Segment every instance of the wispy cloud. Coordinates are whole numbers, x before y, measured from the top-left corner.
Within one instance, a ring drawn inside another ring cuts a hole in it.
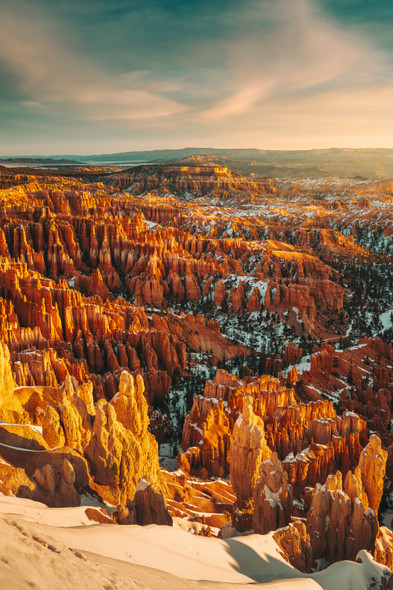
[[[326,16],[312,0],[279,0],[273,4],[262,0],[254,4],[253,33],[232,39],[228,44],[227,67],[231,82],[226,90],[229,96],[217,101],[200,115],[203,120],[210,121],[250,112],[256,105],[273,100],[279,103],[307,100],[308,95],[329,96],[333,88],[359,93],[385,78],[388,71],[388,60],[384,53],[356,34],[345,30]],[[258,23],[270,23],[258,31]]]
[[[118,119],[127,119],[136,120],[146,118],[166,117],[182,111],[186,108],[171,98],[162,95],[168,92],[173,92],[173,85],[156,83],[149,78],[149,72],[141,72],[119,75],[113,74],[101,66],[98,60],[88,58],[74,50],[57,34],[55,22],[51,22],[45,14],[39,13],[29,4],[17,2],[1,10],[2,31],[0,38],[0,60],[19,78],[19,88],[24,99],[22,103],[29,106],[45,103],[60,103],[74,109],[75,115],[97,120]]]

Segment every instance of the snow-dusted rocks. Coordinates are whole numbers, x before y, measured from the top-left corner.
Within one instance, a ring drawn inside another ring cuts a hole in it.
[[[371,435],[369,443],[363,450],[360,456],[358,465],[354,472],[348,471],[343,488],[341,472],[328,476],[325,485],[318,485],[313,496],[310,509],[307,515],[307,530],[310,536],[314,552],[314,557],[318,558],[324,556],[331,562],[343,559],[355,559],[357,552],[361,549],[366,549],[373,553],[378,530],[377,512],[382,495],[383,482],[387,453],[381,449],[381,440],[375,435]]]
[[[274,451],[270,458],[261,463],[259,469],[259,478],[253,492],[254,505],[253,524],[253,528],[254,532],[261,534],[283,527],[290,521],[293,507],[293,494],[291,485],[288,484],[288,473],[284,471],[282,465]]]
[[[359,498],[351,499],[342,488],[342,475],[338,471],[337,474],[328,476],[324,485],[317,484],[310,508],[307,514],[307,532],[310,537],[313,554],[315,559],[326,558],[329,563],[345,559],[355,560],[357,554],[360,549],[366,549],[374,553],[376,535],[378,530],[378,523],[375,513],[364,506]]]

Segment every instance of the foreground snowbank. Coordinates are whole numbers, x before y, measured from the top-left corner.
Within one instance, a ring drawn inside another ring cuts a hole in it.
[[[0,496],[0,588],[12,590],[31,587],[32,583],[42,590],[57,587],[66,588],[109,588],[114,589],[136,588],[169,590],[173,588],[244,588],[249,584],[266,589],[312,590],[316,589],[335,590],[355,587],[359,590],[369,588],[371,578],[380,581],[384,568],[364,556],[364,563],[341,562],[311,577],[303,575],[283,560],[271,535],[255,535],[224,540],[194,536],[178,528],[150,526],[146,527],[109,525],[101,525],[90,522],[84,513],[85,507],[52,509],[31,501]]]

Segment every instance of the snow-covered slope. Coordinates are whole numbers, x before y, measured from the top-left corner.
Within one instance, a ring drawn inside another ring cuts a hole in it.
[[[111,589],[135,588],[142,589],[202,588],[243,589],[249,584],[266,589],[309,590],[323,588],[327,590],[362,589],[370,588],[372,577],[378,583],[383,575],[383,568],[364,555],[363,563],[341,562],[320,573],[310,576],[302,574],[283,560],[271,535],[254,535],[223,540],[194,536],[178,528],[150,526],[144,527],[94,524],[85,517],[84,508],[51,509],[32,501],[0,496],[0,587],[5,590],[36,588],[43,590],[56,588]]]

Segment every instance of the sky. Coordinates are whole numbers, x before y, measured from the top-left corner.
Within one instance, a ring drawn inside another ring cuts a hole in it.
[[[95,154],[150,149],[192,147],[284,149],[303,149],[333,147],[393,147],[393,2],[388,0],[9,0],[2,0],[0,46],[0,155]]]

